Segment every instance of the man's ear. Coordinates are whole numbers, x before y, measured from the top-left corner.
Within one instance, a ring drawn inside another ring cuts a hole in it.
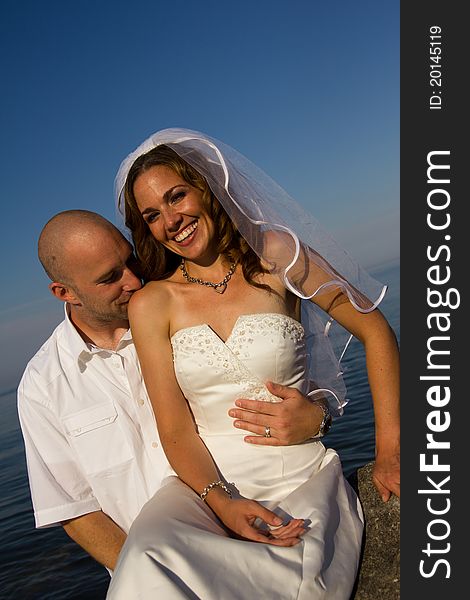
[[[71,304],[79,304],[79,300],[74,292],[70,287],[65,284],[58,282],[52,282],[48,287],[52,294],[58,299],[62,301],[67,302]]]

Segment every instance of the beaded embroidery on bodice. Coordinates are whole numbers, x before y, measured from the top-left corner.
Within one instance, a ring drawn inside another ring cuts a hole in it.
[[[302,325],[291,317],[276,313],[256,313],[239,316],[226,342],[222,340],[206,323],[178,330],[172,337],[175,371],[180,386],[192,409],[200,433],[234,433],[227,411],[237,397],[241,397],[272,402],[279,400],[266,389],[265,382],[269,380],[306,390],[306,352],[304,331]]]

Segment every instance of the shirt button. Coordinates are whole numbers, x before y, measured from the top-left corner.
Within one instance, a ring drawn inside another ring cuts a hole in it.
[[[151,445],[152,445],[152,448],[156,448],[158,447],[158,443],[154,441]]]
[[[143,399],[139,399],[138,402],[139,405],[142,406],[146,403],[145,402]]]

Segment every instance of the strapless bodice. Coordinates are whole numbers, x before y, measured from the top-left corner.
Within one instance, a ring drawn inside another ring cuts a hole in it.
[[[283,497],[309,478],[323,458],[325,451],[321,443],[310,443],[293,446],[263,446],[246,443],[244,439],[248,432],[235,428],[228,412],[237,398],[247,398],[275,402],[280,401],[267,390],[265,382],[269,380],[305,391],[307,387],[307,362],[304,330],[300,323],[288,316],[275,313],[256,314],[239,316],[228,339],[224,341],[205,323],[180,330],[172,336],[175,372],[178,382],[191,408],[200,435],[226,480],[236,482],[241,493],[249,498],[267,500]]]
[[[239,316],[226,342],[222,340],[206,323],[182,329],[172,336],[172,343],[176,376],[179,384],[192,409],[200,435],[236,434],[227,411],[239,397],[276,402],[277,398],[271,395],[265,386],[267,380],[298,388],[304,392],[306,388],[306,354],[304,330],[301,324],[292,318],[282,314],[272,313],[259,313]]]

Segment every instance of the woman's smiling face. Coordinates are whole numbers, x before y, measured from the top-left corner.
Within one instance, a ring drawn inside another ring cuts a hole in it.
[[[196,261],[212,259],[216,256],[215,229],[214,224],[203,198],[203,192],[188,183],[170,167],[162,165],[158,165],[150,168],[139,175],[135,181],[133,191],[138,208],[155,239],[171,251],[189,260]]]

